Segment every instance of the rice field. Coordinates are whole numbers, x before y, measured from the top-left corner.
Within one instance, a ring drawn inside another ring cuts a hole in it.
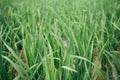
[[[0,80],[120,80],[120,0],[0,0]]]

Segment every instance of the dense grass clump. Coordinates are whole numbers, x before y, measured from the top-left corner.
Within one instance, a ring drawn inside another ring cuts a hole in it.
[[[120,78],[120,20],[120,0],[0,0],[0,80],[58,80],[119,80]]]

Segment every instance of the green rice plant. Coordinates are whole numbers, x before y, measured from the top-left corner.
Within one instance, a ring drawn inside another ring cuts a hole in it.
[[[119,0],[99,0],[101,1],[95,0],[61,0],[34,0],[36,1],[28,0],[24,1],[18,0],[17,1],[13,0],[12,1],[8,0],[3,0],[5,1],[0,1],[0,57],[0,74],[1,72],[0,79],[3,80],[13,80],[11,79],[18,80],[105,80],[110,79],[119,80],[120,76],[120,68],[119,70],[120,63],[119,56],[120,58],[120,53],[119,49],[120,41],[119,42],[120,36],[119,34],[120,30],[120,18],[119,14],[120,10]]]

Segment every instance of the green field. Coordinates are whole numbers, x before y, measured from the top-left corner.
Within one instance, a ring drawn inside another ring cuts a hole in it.
[[[120,0],[0,0],[0,80],[120,80]]]

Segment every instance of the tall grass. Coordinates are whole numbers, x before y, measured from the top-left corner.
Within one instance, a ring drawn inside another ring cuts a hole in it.
[[[119,70],[120,62],[120,13],[120,1],[118,0],[78,0],[62,0],[64,1],[58,0],[34,0],[36,1],[28,0],[16,0],[18,1],[12,0],[13,1],[7,0],[0,1],[0,59],[0,80],[13,80],[11,79],[18,80],[110,80],[108,79],[119,80],[120,78],[120,68]]]

